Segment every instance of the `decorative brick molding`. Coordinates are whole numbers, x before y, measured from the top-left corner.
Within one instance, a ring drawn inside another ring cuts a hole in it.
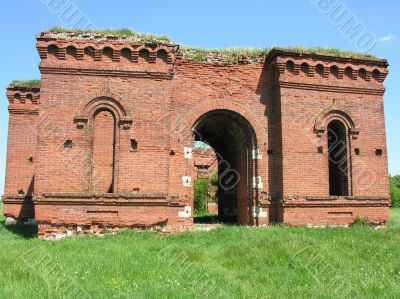
[[[275,48],[267,56],[266,61],[278,70],[275,75],[280,76],[280,86],[286,88],[297,88],[302,89],[345,93],[379,95],[383,95],[385,88],[379,84],[375,86],[367,83],[372,80],[376,83],[382,83],[388,74],[387,68],[388,64],[386,60],[352,58],[337,58],[327,55],[319,55],[308,52]],[[313,80],[305,80],[305,77],[309,78]]]
[[[10,104],[26,104],[25,108],[26,107],[31,107],[31,105],[39,105],[40,101],[40,86],[25,86],[11,85],[7,87],[7,90],[6,95]]]
[[[328,123],[333,120],[337,119],[341,121],[346,124],[346,125],[349,130],[349,135],[355,140],[357,139],[360,132],[355,123],[353,119],[355,118],[351,116],[351,113],[344,108],[337,104],[336,105],[337,101],[334,101],[333,104],[327,107],[319,113],[315,121],[314,130],[318,137],[322,137],[326,130]]]
[[[59,60],[66,60],[67,53],[67,49],[71,49],[71,60],[75,60],[80,61],[84,60],[85,50],[94,51],[94,61],[101,61],[105,58],[104,49],[111,49],[112,53],[112,62],[117,63],[122,63],[121,56],[125,53],[124,57],[128,63],[138,63],[139,52],[146,49],[149,53],[149,63],[156,63],[156,59],[158,63],[172,64],[175,60],[177,46],[171,43],[166,42],[160,43],[159,42],[149,43],[139,42],[128,36],[122,37],[117,36],[109,37],[80,34],[71,34],[48,32],[43,32],[37,39],[36,45],[41,59],[49,59],[49,46],[55,49],[55,58]],[[163,57],[158,59],[159,55]]]

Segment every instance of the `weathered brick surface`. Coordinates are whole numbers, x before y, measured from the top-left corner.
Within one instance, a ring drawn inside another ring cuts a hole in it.
[[[291,224],[349,224],[358,216],[367,218],[373,223],[384,223],[388,218],[389,203],[387,157],[383,109],[383,81],[387,73],[387,63],[383,60],[349,59],[274,49],[263,63],[222,64],[215,62],[203,63],[182,59],[174,45],[164,44],[149,45],[105,39],[95,40],[55,38],[44,35],[38,39],[37,46],[41,59],[39,67],[42,74],[40,89],[10,86],[6,92],[10,102],[9,134],[5,194],[5,215],[16,218],[35,218],[40,225],[39,233],[44,235],[67,227],[74,231],[80,226],[116,226],[162,226],[171,230],[192,228],[193,192],[197,157],[185,157],[184,148],[193,148],[195,140],[207,139],[221,157],[219,170],[234,169],[240,179],[237,186],[224,195],[220,210],[229,209],[240,224],[265,225],[272,221],[281,221]],[[332,197],[329,193],[329,158],[327,126],[333,120],[340,120],[346,128],[348,179],[348,197]],[[185,185],[183,179],[186,175],[193,180]],[[21,212],[24,203],[28,208]]]

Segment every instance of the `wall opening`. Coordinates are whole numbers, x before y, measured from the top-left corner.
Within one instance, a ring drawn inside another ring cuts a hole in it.
[[[337,120],[332,120],[328,125],[328,129],[329,173],[329,191],[331,196],[348,196],[348,151],[347,138],[346,127],[342,122]]]
[[[229,223],[250,224],[250,206],[254,197],[254,191],[252,183],[256,168],[254,164],[256,160],[252,160],[252,151],[255,147],[255,137],[254,130],[245,118],[235,112],[221,109],[211,111],[202,116],[192,129],[194,134],[195,142],[204,142],[212,148],[215,154],[217,164],[215,168],[217,172],[217,188],[216,192],[218,221]]]
[[[109,109],[101,109],[94,114],[93,123],[93,140],[92,179],[92,184],[93,192],[98,193],[114,193],[114,174],[115,152],[116,122],[114,114]]]
[[[201,141],[195,141],[192,152],[192,156],[194,160],[195,173],[194,184],[194,215],[199,222],[215,222],[218,218],[218,160],[214,149],[205,142]]]

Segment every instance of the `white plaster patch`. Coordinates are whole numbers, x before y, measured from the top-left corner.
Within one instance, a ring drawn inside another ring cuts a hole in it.
[[[260,159],[262,159],[262,155],[259,149],[255,149],[257,150],[252,150],[252,156],[253,160]]]
[[[264,188],[263,187],[262,177],[260,176],[255,176],[257,177],[253,177],[253,188],[260,189]]]
[[[183,186],[187,187],[191,187],[192,183],[191,185],[192,180],[190,176],[182,176],[182,180]]]
[[[257,206],[253,206],[252,209],[252,215],[253,217],[266,218],[268,217],[268,212],[267,210],[263,210],[262,208]]]
[[[191,212],[191,206],[185,206],[183,211],[178,211],[178,217],[184,218],[188,218],[191,217],[192,213]]]
[[[191,159],[192,157],[192,148],[186,147],[184,147],[184,157],[188,159]]]

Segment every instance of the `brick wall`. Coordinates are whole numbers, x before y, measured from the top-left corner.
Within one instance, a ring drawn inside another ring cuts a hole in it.
[[[29,218],[34,218],[34,211],[32,202],[32,196],[34,192],[35,182],[36,145],[37,125],[40,121],[38,114],[38,108],[40,103],[39,94],[39,86],[24,87],[11,86],[7,88],[7,97],[9,101],[9,126],[7,152],[7,163],[5,181],[5,191],[4,201],[9,203],[4,205],[4,214],[24,221]]]
[[[388,173],[383,108],[383,81],[387,73],[387,64],[385,60],[340,58],[278,49],[272,50],[263,62],[227,64],[216,62],[199,62],[183,59],[173,44],[146,44],[104,39],[98,41],[45,35],[38,39],[37,46],[41,59],[39,67],[42,74],[39,105],[39,89],[35,90],[33,103],[25,102],[14,96],[17,91],[24,95],[28,92],[20,87],[9,88],[10,118],[6,182],[6,193],[11,193],[4,212],[18,218],[17,206],[26,195],[34,178],[35,217],[40,224],[40,235],[69,224],[74,230],[80,224],[88,226],[93,222],[97,225],[153,225],[166,218],[166,227],[191,227],[196,157],[188,157],[185,148],[193,148],[195,138],[192,131],[200,126],[203,135],[241,176],[236,192],[239,223],[247,224],[266,224],[270,221],[282,221],[292,224],[348,224],[358,215],[365,216],[375,223],[382,223],[388,219]],[[334,119],[342,121],[346,128],[349,187],[349,196],[334,197],[329,194],[329,158],[327,126]],[[93,198],[101,202],[109,220],[94,219],[90,209],[99,205]],[[211,113],[224,115],[225,123],[211,124]],[[66,221],[65,211],[74,211]],[[184,182],[184,177],[190,177],[192,182]],[[261,184],[254,186],[254,176]],[[162,203],[154,199],[162,196]]]

